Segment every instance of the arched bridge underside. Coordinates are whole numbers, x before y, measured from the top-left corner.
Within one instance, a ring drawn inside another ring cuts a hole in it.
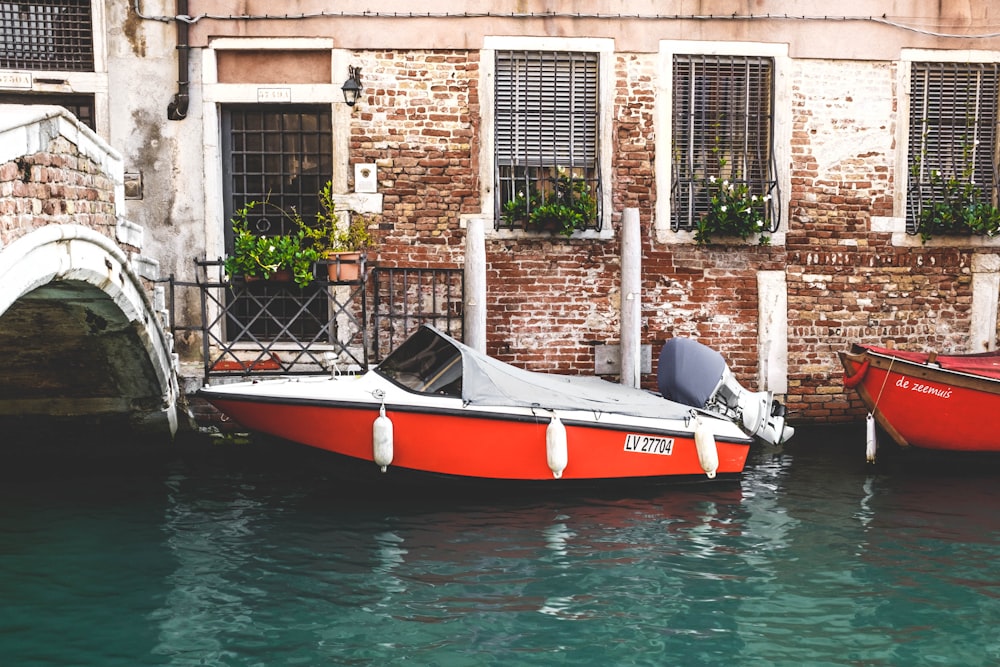
[[[176,431],[178,387],[169,341],[141,281],[128,264],[127,255],[109,238],[83,226],[52,224],[29,233],[0,250],[0,423],[16,428],[110,426],[137,432],[171,435]]]

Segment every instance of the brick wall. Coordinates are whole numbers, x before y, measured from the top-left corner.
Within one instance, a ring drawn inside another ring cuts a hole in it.
[[[52,140],[45,151],[27,155],[0,165],[0,240],[5,245],[37,228],[50,224],[76,224],[90,227],[114,239],[116,221],[114,197],[114,184],[92,160],[81,154],[75,145],[60,135]]]
[[[795,60],[791,73],[790,145],[778,154],[789,163],[791,189],[780,194],[787,205],[781,228],[787,230],[785,246],[710,246],[656,243],[651,232],[655,202],[655,54],[621,54],[616,58],[613,127],[612,223],[617,230],[624,207],[638,208],[643,232],[643,343],[654,346],[654,374],[643,377],[644,386],[655,387],[655,360],[663,340],[673,336],[693,336],[723,353],[741,383],[758,388],[758,271],[785,271],[788,293],[788,402],[793,421],[842,421],[862,418],[861,404],[844,390],[837,353],[856,341],[894,342],[902,348],[962,349],[968,344],[972,253],[985,250],[893,245],[892,233],[877,231],[871,220],[901,213],[893,210],[897,98],[895,66],[886,62]],[[352,127],[351,161],[377,162],[385,199],[380,260],[389,266],[461,266],[464,246],[460,215],[479,215],[479,54],[454,51],[394,52],[360,53],[371,98]],[[487,238],[488,353],[526,368],[585,374],[594,372],[594,344],[619,342],[620,268],[618,240]]]

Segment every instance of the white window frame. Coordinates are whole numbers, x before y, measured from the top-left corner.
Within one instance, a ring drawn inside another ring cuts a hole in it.
[[[779,216],[780,224],[777,231],[770,235],[771,245],[784,245],[789,218],[788,200],[791,189],[789,163],[791,101],[788,82],[790,67],[787,44],[744,42],[722,42],[663,40],[659,42],[656,96],[656,145],[655,177],[656,200],[654,226],[656,242],[664,244],[694,244],[694,230],[671,230],[671,217],[672,149],[673,69],[674,55],[760,56],[772,58],[774,62],[774,109],[772,157],[775,166],[778,188],[781,198]],[[757,243],[754,238],[746,243]]]
[[[909,49],[901,49],[897,75],[898,102],[896,132],[895,187],[892,217],[872,217],[872,231],[892,233],[892,245],[902,247],[931,247],[938,246],[961,247],[1000,247],[1000,238],[989,238],[985,236],[955,236],[947,235],[935,236],[924,243],[918,234],[909,234],[906,229],[907,189],[909,178],[909,122],[911,106],[910,96],[912,64],[916,62],[966,63],[985,62],[1000,62],[1000,51]]]
[[[495,109],[494,99],[495,57],[497,51],[544,51],[595,52],[599,54],[599,96],[598,159],[601,178],[601,230],[588,230],[574,233],[573,238],[611,239],[614,234],[611,224],[611,208],[613,186],[612,155],[614,148],[612,140],[614,97],[614,40],[602,38],[575,38],[486,36],[484,40],[484,47],[480,53],[480,84],[481,114],[480,181],[482,208],[479,216],[490,223],[485,225],[487,235],[503,238],[518,238],[540,236],[541,234],[527,231],[495,228],[495,139],[494,135]]]
[[[333,184],[335,192],[346,192],[348,177],[350,117],[351,108],[346,105],[339,83],[319,84],[296,84],[220,83],[218,79],[218,51],[323,50],[331,52],[331,72],[347,72],[351,56],[347,51],[335,49],[333,40],[328,38],[217,38],[211,40],[202,57],[202,98],[205,185],[205,232],[207,256],[223,256],[225,252],[224,228],[225,206],[221,144],[221,107],[230,104],[257,104],[262,98],[272,98],[278,93],[291,104],[331,104],[333,124]]]

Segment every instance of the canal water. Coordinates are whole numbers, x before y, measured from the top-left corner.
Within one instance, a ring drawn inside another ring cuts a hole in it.
[[[656,665],[1000,665],[1000,463],[987,459],[924,457],[886,449],[877,465],[864,464],[864,428],[801,430],[792,444],[755,449],[743,479],[726,485],[546,494],[391,493],[389,485],[344,485],[324,453],[272,441],[181,443],[165,450],[138,442],[111,454],[90,441],[62,442],[62,452],[21,459],[11,453],[37,450],[32,441],[4,442],[0,496],[0,664],[20,666],[259,665]]]

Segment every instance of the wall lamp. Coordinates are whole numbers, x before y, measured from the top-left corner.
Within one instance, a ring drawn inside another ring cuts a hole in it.
[[[360,76],[361,69],[359,67],[349,66],[349,76],[342,86],[342,91],[347,105],[353,107],[361,95],[362,91]]]

